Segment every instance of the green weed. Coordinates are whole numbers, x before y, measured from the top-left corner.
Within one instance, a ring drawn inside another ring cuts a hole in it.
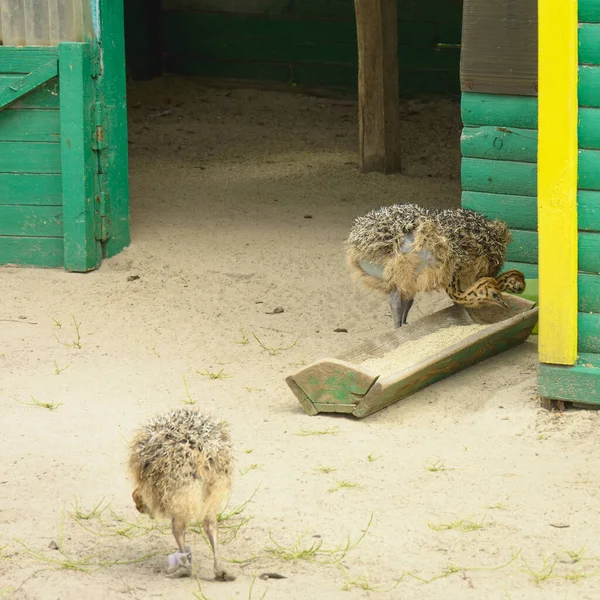
[[[59,367],[57,361],[54,361],[54,371],[56,375],[58,375],[62,372],[69,368],[69,367],[71,364],[72,363],[68,363],[65,367]]]
[[[298,436],[312,436],[331,435],[335,435],[340,434],[339,427],[333,427],[320,430],[302,430],[299,432],[292,434]]]
[[[48,410],[53,411],[57,410],[63,403],[59,402],[42,402],[38,400],[32,395],[31,396],[32,402],[24,402],[13,396],[9,396],[17,402],[25,406],[31,406],[44,408]]]
[[[281,354],[282,352],[290,349],[297,345],[297,338],[291,345],[283,347],[270,347],[264,344],[257,336],[254,332],[251,332],[253,337],[264,350],[268,352],[269,355],[274,356]]]
[[[208,377],[212,380],[219,379],[224,379],[232,377],[228,375],[224,372],[224,369],[221,369],[217,372],[213,372],[208,370],[202,371],[200,371],[196,370],[196,373],[202,376]]]

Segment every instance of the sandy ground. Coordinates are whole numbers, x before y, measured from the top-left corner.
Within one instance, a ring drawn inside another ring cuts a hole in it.
[[[0,596],[18,599],[284,599],[389,597],[395,599],[600,599],[600,526],[598,520],[599,412],[546,413],[537,406],[535,395],[536,340],[439,383],[363,421],[325,416],[307,417],[283,379],[303,363],[334,354],[391,328],[386,301],[354,288],[344,269],[341,244],[355,215],[387,202],[413,201],[434,207],[459,204],[459,118],[457,105],[446,101],[404,103],[405,172],[401,176],[361,175],[356,168],[356,109],[352,102],[243,90],[212,90],[180,80],[135,85],[130,94],[132,246],[87,275],[12,268],[0,268],[0,408],[2,412],[0,484]],[[238,463],[230,509],[248,503],[226,522],[224,552],[238,578],[232,583],[213,582],[210,552],[199,534],[191,534],[197,579],[168,580],[159,572],[174,544],[165,522],[152,523],[135,512],[125,468],[127,441],[139,423],[155,412],[182,406],[185,398],[230,422]],[[441,296],[419,299],[411,315],[413,320],[448,302]],[[254,580],[263,572],[281,573],[286,579]],[[255,339],[272,348],[293,347],[271,356]],[[199,373],[221,371],[227,378],[211,379]],[[56,409],[28,406],[33,398]],[[291,561],[275,555],[276,543]],[[284,313],[267,314],[280,305]]]

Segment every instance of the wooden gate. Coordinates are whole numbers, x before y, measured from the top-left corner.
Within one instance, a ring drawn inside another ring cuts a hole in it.
[[[106,53],[98,36],[79,42],[61,42],[53,46],[0,46],[0,264],[46,267],[63,267],[69,271],[87,271],[97,268],[104,257],[113,255],[129,243],[129,216],[126,153],[127,149],[122,30],[122,11],[120,21],[120,44],[114,44],[115,23],[119,23],[119,11],[111,1],[110,14],[105,31],[112,48]],[[101,30],[102,1],[92,6],[97,23],[97,32]],[[110,199],[113,195],[117,198],[113,212]]]

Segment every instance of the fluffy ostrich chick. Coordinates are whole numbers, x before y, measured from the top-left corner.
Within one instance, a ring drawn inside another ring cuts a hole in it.
[[[443,210],[429,209],[414,204],[401,204],[381,207],[355,219],[346,243],[347,264],[352,275],[368,287],[388,294],[396,328],[403,325],[417,293],[441,289],[446,291],[454,302],[473,308],[486,305],[507,306],[500,291],[522,292],[525,286],[524,274],[513,270],[495,279],[505,259],[507,245],[511,239],[510,231],[504,223],[487,219],[474,211],[459,208]]]
[[[132,494],[137,510],[150,516],[171,518],[172,530],[179,550],[168,557],[167,576],[190,576],[192,570],[191,551],[185,544],[186,524],[200,521],[213,550],[215,578],[219,580],[234,580],[233,576],[226,572],[221,562],[218,547],[218,511],[230,493],[233,473],[233,461],[232,446],[226,423],[215,420],[194,410],[187,408],[158,415],[145,424],[135,435],[130,447],[129,468],[136,487]]]

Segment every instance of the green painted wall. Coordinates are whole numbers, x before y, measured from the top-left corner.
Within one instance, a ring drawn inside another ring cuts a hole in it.
[[[357,82],[357,51],[354,0],[162,0],[160,16],[148,17],[149,6],[141,0],[125,0],[129,68],[132,76],[142,78],[152,71],[152,50],[160,43],[164,71],[204,77],[241,79],[313,87],[355,89]],[[398,0],[398,27],[401,94],[411,94],[421,92],[458,93],[460,49],[437,46],[461,43],[462,0]],[[160,38],[158,43],[152,33],[156,21],[160,21]]]
[[[525,273],[526,277],[537,278],[538,247],[537,220],[537,98],[533,97],[463,93],[461,110],[464,127],[461,140],[462,162],[462,206],[482,213],[489,217],[503,220],[512,228],[513,240],[508,249],[505,269],[516,268]],[[598,360],[591,355],[600,354],[600,66],[600,0],[579,0],[579,78],[578,85],[579,107],[578,132],[579,149],[578,166],[578,224],[579,232],[578,259],[579,270],[578,285],[578,353],[588,353],[586,364]],[[555,367],[544,367],[540,380],[540,395],[584,402],[592,401],[584,383],[577,384],[567,396],[560,384],[567,375]],[[578,381],[585,382],[583,375],[577,375]]]
[[[63,267],[67,270],[82,272],[95,269],[101,262],[101,246],[95,235],[95,178],[97,159],[92,147],[94,95],[92,73],[92,51],[89,43],[62,43],[57,47],[15,47],[0,46],[0,265],[9,264],[43,267]]]

